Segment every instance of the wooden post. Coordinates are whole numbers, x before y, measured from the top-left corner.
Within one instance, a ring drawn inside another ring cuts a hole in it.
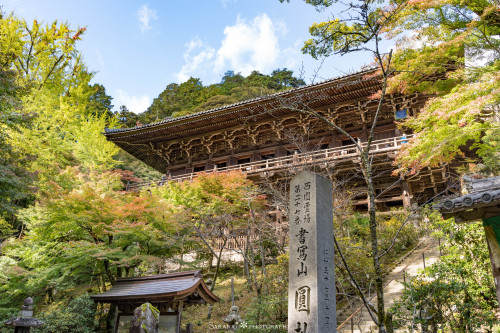
[[[232,306],[234,306],[234,278],[231,278],[231,298]]]
[[[410,193],[410,190],[409,185],[407,181],[403,179],[401,179],[401,184],[403,203],[403,207],[408,210],[411,209],[412,203],[412,197]]]
[[[495,217],[487,219],[483,219],[483,223],[486,236],[487,244],[489,252],[493,275],[495,283],[495,286],[497,298],[500,306],[500,248],[498,240],[498,235],[500,235],[500,215]]]
[[[183,300],[180,300],[178,304],[178,313],[177,324],[176,333],[180,333],[181,331],[181,322],[183,307]]]
[[[112,307],[114,307],[114,315],[113,332],[116,333],[118,332],[119,324],[118,320],[119,316],[119,310],[117,305],[112,305],[114,304],[110,305],[110,309]],[[102,303],[101,304],[102,306]]]

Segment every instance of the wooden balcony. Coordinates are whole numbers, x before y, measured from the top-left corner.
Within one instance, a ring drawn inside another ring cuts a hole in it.
[[[250,177],[259,175],[264,172],[277,172],[294,167],[298,167],[312,165],[321,163],[338,162],[355,159],[360,155],[357,148],[354,144],[340,147],[331,148],[302,153],[297,153],[292,155],[251,162],[242,164],[232,165],[220,168],[214,167],[213,169],[196,172],[165,178],[155,181],[131,184],[127,185],[126,190],[132,190],[153,185],[160,186],[169,181],[181,181],[193,179],[199,174],[210,172],[223,172],[237,170],[244,172]],[[405,143],[413,136],[409,135],[405,137],[395,137],[373,141],[371,145],[371,154],[376,155],[381,155],[397,151]],[[366,146],[366,142],[360,144],[364,149]]]

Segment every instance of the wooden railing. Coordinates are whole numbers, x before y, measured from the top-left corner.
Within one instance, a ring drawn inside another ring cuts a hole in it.
[[[220,168],[214,167],[214,169],[208,170],[170,177],[155,181],[137,183],[127,185],[126,190],[130,190],[150,186],[154,184],[160,186],[169,181],[182,181],[192,179],[201,173],[214,172],[222,172],[236,170],[242,171],[248,175],[256,174],[267,171],[271,171],[285,169],[294,166],[300,166],[335,160],[342,160],[351,159],[359,155],[358,149],[355,144],[319,150],[264,160],[241,164],[228,166]],[[395,137],[373,141],[371,145],[371,154],[378,154],[398,150],[402,144],[406,143],[413,136],[410,135],[402,137]],[[367,144],[365,141],[360,147],[365,148]]]

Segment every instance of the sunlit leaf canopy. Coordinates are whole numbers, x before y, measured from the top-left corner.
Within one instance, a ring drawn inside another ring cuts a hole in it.
[[[479,0],[450,0],[368,1],[361,0],[342,3],[334,1],[305,1],[320,10],[335,9],[330,20],[311,25],[310,31],[312,38],[304,43],[303,51],[317,57],[361,51],[377,51],[383,54],[376,38],[393,40],[394,44],[388,89],[388,93],[422,93],[434,95],[417,117],[402,124],[402,130],[409,129],[418,135],[401,152],[397,161],[402,172],[414,172],[423,167],[452,161],[457,155],[461,155],[466,144],[475,149],[484,171],[496,173],[500,171],[498,160],[499,152],[496,138],[499,134],[498,122],[494,120],[498,113],[498,106],[500,102],[498,72],[500,64],[500,5],[497,1]],[[485,54],[490,56],[479,66],[475,64]],[[386,58],[375,59],[375,64],[385,64]]]
[[[498,74],[500,67],[500,19],[499,4],[492,1],[410,1],[407,7],[402,11],[394,25],[410,31],[409,35],[400,38],[395,61],[395,75],[391,83],[391,90],[405,92],[419,92],[436,94],[436,97],[430,100],[417,118],[408,120],[404,125],[419,134],[401,153],[398,161],[404,169],[415,171],[422,167],[452,161],[455,156],[460,155],[466,145],[476,150],[480,162],[483,166],[482,171],[496,173],[500,171],[498,146],[496,142],[500,134],[498,122],[494,120],[498,115],[498,106],[500,102],[500,78]],[[489,58],[480,64],[474,60],[489,54]],[[438,76],[438,81],[430,78]]]

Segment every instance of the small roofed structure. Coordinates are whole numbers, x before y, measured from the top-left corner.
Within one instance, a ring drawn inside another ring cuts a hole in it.
[[[500,176],[495,177],[475,179],[468,176],[463,176],[463,181],[465,195],[452,197],[448,197],[433,206],[434,209],[439,211],[444,219],[448,219],[453,217],[456,223],[463,223],[474,222],[482,220],[489,252],[495,284],[498,303],[500,304]]]
[[[182,272],[150,276],[123,278],[118,278],[116,282],[111,289],[101,294],[90,296],[94,301],[102,303],[108,303],[117,306],[118,310],[115,322],[115,328],[114,332],[128,332],[128,328],[132,319],[134,309],[147,302],[151,303],[154,306],[160,311],[160,332],[180,332],[180,320],[183,309],[192,305],[213,304],[219,301],[218,297],[212,293],[203,280],[201,272],[197,270]]]

